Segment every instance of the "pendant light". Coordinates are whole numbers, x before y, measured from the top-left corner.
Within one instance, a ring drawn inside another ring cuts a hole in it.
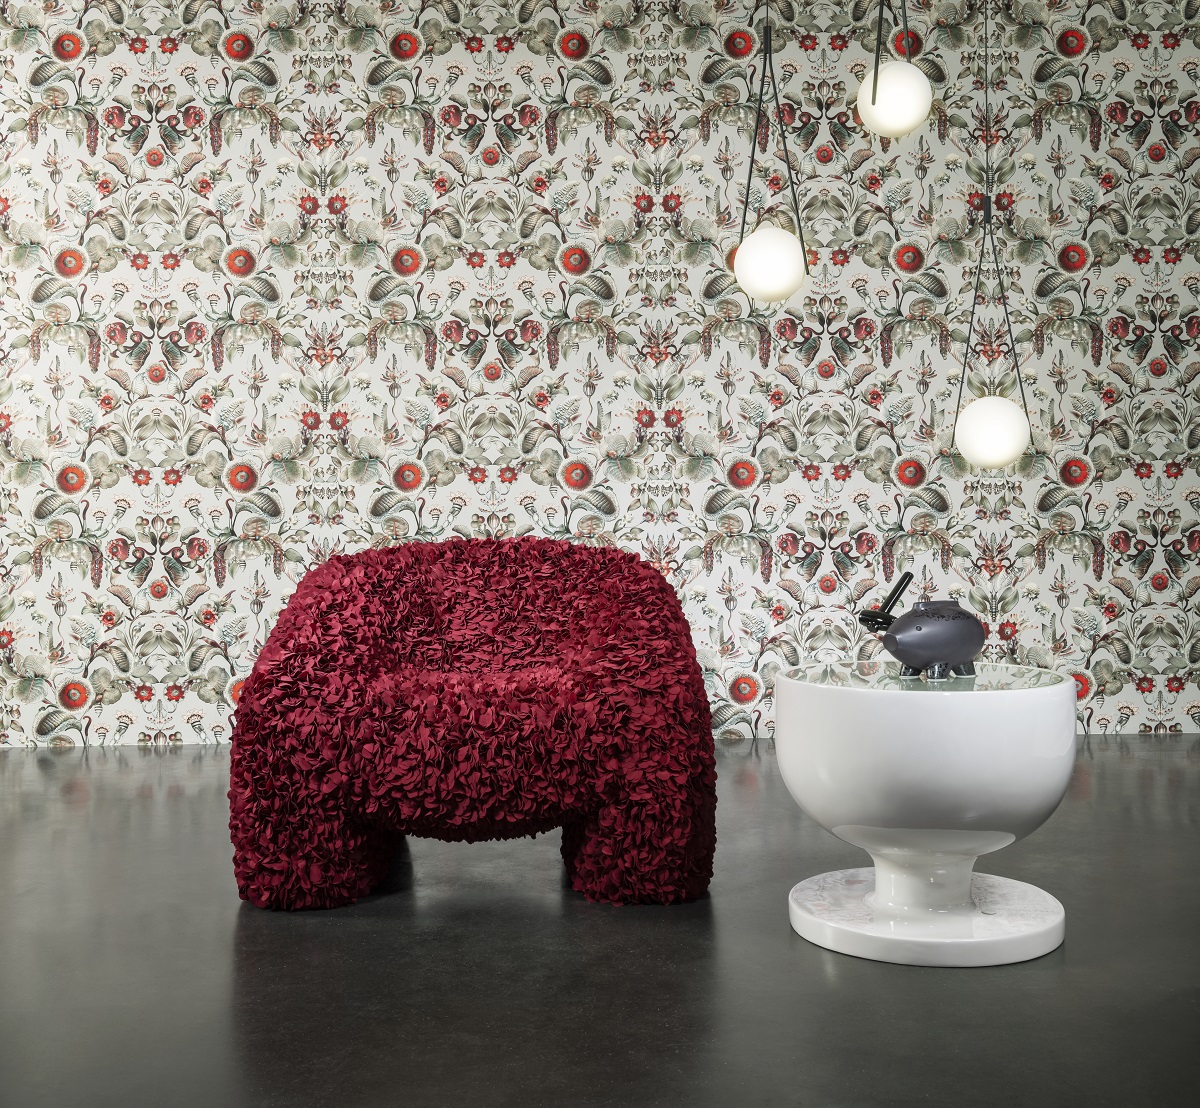
[[[901,10],[905,59],[883,61],[884,0],[880,0],[874,65],[864,78],[857,96],[857,111],[864,125],[869,131],[886,138],[898,138],[908,134],[927,119],[932,105],[933,91],[927,76],[910,60],[913,40],[908,28],[906,0],[901,0]]]
[[[797,191],[787,143],[786,126],[783,119],[772,58],[772,31],[770,19],[770,0],[767,1],[762,40],[761,75],[751,147],[751,157],[743,205],[739,242],[734,255],[733,271],[738,284],[749,297],[767,302],[783,302],[796,293],[808,279],[808,257],[800,216]],[[763,103],[768,74],[770,81],[790,190],[796,230],[795,234],[775,224],[761,223],[747,235],[746,227],[756,155],[764,116]]]
[[[1029,413],[1008,306],[992,213],[992,192],[994,185],[991,157],[990,70],[989,0],[985,0],[983,33],[984,63],[984,179],[983,222],[980,249],[973,282],[972,303],[956,405],[956,421],[951,442],[951,450],[956,444],[962,457],[973,466],[983,469],[1002,469],[1016,462],[1030,445],[1031,431]],[[976,308],[981,295],[982,269],[987,241],[990,245],[1013,365],[1021,400],[1021,406],[1002,396],[990,395],[974,400],[963,410],[962,396],[969,365]]]

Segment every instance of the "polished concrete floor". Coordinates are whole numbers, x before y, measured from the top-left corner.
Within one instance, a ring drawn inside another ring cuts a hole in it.
[[[940,970],[871,963],[817,949],[789,931],[785,898],[792,883],[816,872],[863,863],[864,857],[802,817],[783,787],[772,759],[721,762],[717,871],[709,899],[672,909],[590,906],[562,885],[556,833],[539,839],[471,846],[416,840],[394,869],[390,891],[349,908],[324,913],[272,914],[240,904],[233,885],[226,828],[227,748],[0,751],[0,1105],[47,1106],[491,1106],[799,1105],[826,1108],[893,1106],[1170,1106],[1196,1103],[1200,986],[1200,739],[1175,737],[1084,744],[1067,799],[1052,820],[1031,838],[988,858],[980,869],[1035,882],[1058,896],[1067,909],[1066,945],[1033,963],[985,969]]]

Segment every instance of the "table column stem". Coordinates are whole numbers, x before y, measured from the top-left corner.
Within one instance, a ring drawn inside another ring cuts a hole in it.
[[[875,866],[876,883],[871,905],[877,913],[908,917],[930,913],[958,913],[975,909],[971,896],[971,878],[976,856],[951,854],[891,855],[871,853]]]

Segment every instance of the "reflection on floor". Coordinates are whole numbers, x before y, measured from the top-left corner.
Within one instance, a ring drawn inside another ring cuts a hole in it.
[[[865,856],[816,828],[787,797],[771,757],[720,762],[718,867],[709,899],[673,909],[589,906],[563,885],[556,837],[475,846],[414,840],[394,865],[387,891],[348,909],[291,915],[258,912],[236,899],[226,827],[227,747],[0,750],[0,1105],[514,1105],[811,1105],[822,1108],[871,1108],[876,1105],[1191,1105],[1191,1069],[1200,995],[1195,926],[1199,913],[1200,739],[1085,740],[1066,802],[1034,836],[983,861],[981,869],[1034,882],[1057,895],[1068,911],[1066,946],[1034,963],[981,970],[932,970],[864,962],[811,947],[787,928],[786,891],[803,876],[864,862]]]

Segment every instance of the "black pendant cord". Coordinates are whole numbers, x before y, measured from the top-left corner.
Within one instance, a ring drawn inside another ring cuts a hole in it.
[[[1027,421],[1032,425],[1019,364],[1015,338],[1010,317],[1007,292],[1004,288],[1001,273],[999,254],[994,229],[989,220],[988,233],[990,238],[994,265],[997,272],[997,279],[1000,286],[1000,299],[1013,362],[1014,373],[1016,377],[1022,405]],[[987,208],[990,217],[991,204],[989,197]]]
[[[883,29],[885,9],[885,0],[880,0],[874,61],[871,101],[873,107],[876,103],[878,84],[878,76],[882,55]]]
[[[962,396],[971,358],[971,341],[981,289],[982,274],[985,249],[989,244],[991,252],[1014,370],[1026,419],[1032,424],[1020,368],[994,226],[992,196],[994,184],[991,160],[990,73],[990,0],[984,0],[983,40],[984,44],[984,68],[983,72],[984,94],[984,215],[979,254],[973,281],[972,306],[965,343],[963,362],[956,403],[956,411],[950,446],[952,452],[956,443],[957,424],[962,408]]]
[[[754,126],[752,134],[751,154],[747,178],[739,236],[739,246],[744,239],[750,196],[762,118],[762,107],[766,84],[767,68],[766,58],[769,54],[764,54],[761,78],[758,93]],[[769,24],[768,22],[764,42],[769,48]]]
[[[970,343],[973,331],[980,292],[983,262],[985,253],[982,238],[972,285],[973,290],[971,310],[965,343],[963,363],[956,402],[956,413],[954,422],[952,426],[952,436],[950,446],[952,452],[956,444],[957,423],[962,407],[962,395],[969,366],[970,350]]]
[[[880,0],[874,61],[871,101],[873,107],[877,101],[878,77],[882,56],[884,16],[886,0]],[[904,53],[905,59],[911,62],[910,51],[910,37],[906,4],[906,0],[901,0],[901,18],[903,31]]]
[[[763,52],[761,76],[758,93],[750,159],[739,236],[739,245],[744,239],[759,137],[763,114],[763,103],[768,76],[771,83],[776,121],[778,125],[790,189],[797,236],[804,254],[806,271],[808,264],[808,254],[800,214],[797,189],[786,136],[786,125],[783,118],[778,86],[772,56],[772,39],[770,19],[770,0],[767,0],[763,37]]]
[[[806,272],[808,267],[808,253],[803,230],[794,171],[792,166],[790,152],[786,136],[787,127],[782,113],[779,95],[779,86],[775,73],[773,58],[768,50],[767,63],[770,69],[772,90],[780,136],[780,141],[788,176],[797,236],[804,254],[804,264]],[[766,29],[766,42],[770,43],[770,24]]]

